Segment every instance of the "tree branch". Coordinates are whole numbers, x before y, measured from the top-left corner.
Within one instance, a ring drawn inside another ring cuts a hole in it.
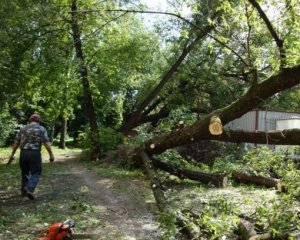
[[[185,48],[180,56],[175,63],[169,70],[159,83],[143,102],[142,102],[126,124],[125,128],[122,131],[126,136],[128,132],[129,132],[136,123],[142,112],[151,101],[156,97],[159,92],[167,82],[172,76],[173,74],[181,64],[184,60],[185,58],[195,46],[201,38],[202,39],[206,34],[206,32],[211,30],[215,27],[213,26],[207,26],[205,32],[197,36],[191,44]]]
[[[149,11],[145,11],[129,10],[125,10],[119,9],[117,10],[105,10],[108,11],[124,11],[130,13],[140,13],[145,14],[143,13],[150,14],[157,14],[168,15],[173,16],[180,19],[185,22],[204,33],[211,38],[217,42],[222,46],[228,49],[242,61],[245,65],[245,66],[249,66],[248,65],[242,57],[235,51],[227,45],[212,35],[208,33],[209,32],[201,28],[195,24],[181,16],[177,14],[165,12]]]
[[[249,0],[249,1],[256,10],[257,8],[258,13],[265,23],[268,29],[276,43],[277,46],[280,52],[281,62],[281,66],[282,68],[285,67],[286,54],[285,53],[283,46],[284,41],[278,37],[278,36],[270,21],[263,10],[262,9],[259,4],[256,0]]]

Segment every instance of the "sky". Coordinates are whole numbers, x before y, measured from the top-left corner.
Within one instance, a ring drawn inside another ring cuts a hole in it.
[[[165,0],[141,0],[141,2],[147,5],[148,6],[150,7],[148,8],[159,9],[159,8],[166,9],[167,7],[167,1]]]
[[[157,10],[167,11],[167,10],[172,8],[172,5],[169,3],[172,1],[164,0],[140,0],[140,1],[148,6],[152,9]],[[179,9],[181,12],[186,13],[188,12],[186,7],[182,9]]]
[[[140,0],[141,2],[149,7],[149,11],[170,12],[168,13],[174,12],[174,8],[170,5],[171,0]],[[154,14],[144,14],[143,16],[147,22],[148,20],[151,24],[151,22],[161,19],[161,20],[166,19],[166,15]],[[183,15],[191,13],[186,9],[188,8],[182,8],[184,9],[179,9]]]

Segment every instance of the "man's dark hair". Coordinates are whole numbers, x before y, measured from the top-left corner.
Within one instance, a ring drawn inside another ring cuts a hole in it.
[[[34,121],[35,122],[40,123],[41,122],[41,118],[38,114],[35,114],[31,115],[31,116],[29,120],[30,123]]]

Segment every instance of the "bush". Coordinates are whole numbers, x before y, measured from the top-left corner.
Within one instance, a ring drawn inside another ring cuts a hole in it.
[[[107,128],[102,126],[99,128],[100,138],[99,140],[98,138],[98,145],[100,148],[101,154],[102,155],[98,157],[103,157],[107,154],[106,153],[117,148],[119,144],[123,143],[124,139],[124,137],[122,134],[111,128]],[[84,152],[89,153],[93,152],[91,141],[88,131],[86,129],[86,131],[79,134],[79,140],[78,138],[79,143],[79,147],[83,149]]]
[[[4,146],[9,144],[13,142],[13,140],[15,133],[16,129],[19,127],[14,119],[12,119],[8,111],[7,106],[5,106],[1,109],[0,110],[0,123],[1,121],[0,130],[1,134],[0,135],[0,147],[4,147]]]

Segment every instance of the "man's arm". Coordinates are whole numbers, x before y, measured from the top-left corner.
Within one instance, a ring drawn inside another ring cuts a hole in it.
[[[13,148],[12,153],[9,157],[9,160],[7,164],[9,165],[13,160],[14,159],[14,155],[17,150],[19,146],[19,143],[15,142],[13,145]]]
[[[50,157],[50,162],[53,162],[54,161],[54,157],[51,146],[49,142],[44,142],[43,144],[48,152]]]

